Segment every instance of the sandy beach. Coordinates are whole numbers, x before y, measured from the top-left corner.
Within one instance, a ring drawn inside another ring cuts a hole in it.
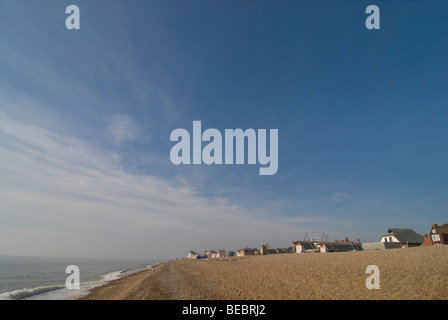
[[[331,253],[276,254],[278,255],[236,257],[220,259],[182,259],[167,261],[157,266],[152,270],[140,272],[111,282],[94,290],[82,299],[97,300],[227,300],[280,300],[338,299],[345,300],[426,300],[448,300],[448,246],[397,249]],[[380,273],[380,289],[366,289],[366,280],[369,276],[365,269],[370,265],[378,266]]]

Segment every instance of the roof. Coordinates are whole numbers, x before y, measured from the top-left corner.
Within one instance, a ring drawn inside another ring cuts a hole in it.
[[[255,251],[259,249],[255,248],[251,248],[247,247],[245,248],[240,249],[237,251]]]
[[[407,229],[391,228],[381,237],[393,236],[399,241],[403,244],[408,243],[423,243],[424,239],[423,235],[417,234],[414,230],[410,229]]]
[[[327,248],[328,251],[341,252],[345,252],[357,250],[362,250],[362,246],[360,244],[356,244],[351,242],[324,242],[324,244]]]
[[[437,231],[437,233],[442,234],[448,234],[448,224],[444,224],[441,226],[436,225],[435,228]]]
[[[322,244],[326,246],[328,252],[344,252],[356,250],[363,250],[361,245],[356,243],[350,242],[324,242],[320,244]],[[304,240],[306,241],[298,241],[292,242],[296,245],[301,245],[303,250],[306,251],[319,251],[320,248],[319,244],[315,244],[314,242]]]
[[[309,241],[294,241],[296,242],[292,242],[296,245],[301,245],[304,251],[305,250],[314,250],[318,249],[314,246],[313,242]]]

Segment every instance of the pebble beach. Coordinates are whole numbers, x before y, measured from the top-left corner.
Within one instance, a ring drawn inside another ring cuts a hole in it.
[[[277,300],[448,300],[448,246],[434,246],[397,249],[323,253],[296,253],[255,256],[235,257],[219,259],[179,259],[167,261],[157,265],[154,269],[141,272],[116,280],[94,290],[82,299],[93,300]],[[365,282],[371,274],[366,272],[367,267],[372,265],[377,266],[379,271],[379,289],[368,289]]]

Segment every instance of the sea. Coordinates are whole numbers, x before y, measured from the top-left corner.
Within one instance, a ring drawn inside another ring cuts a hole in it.
[[[118,259],[84,258],[38,257],[0,255],[0,300],[71,300],[80,298],[88,294],[92,288],[104,285],[108,282],[130,274],[152,268],[161,261],[146,259]],[[66,274],[66,268],[73,265],[78,267],[80,288],[79,289],[67,288],[66,281],[70,284],[74,284],[73,278],[74,272],[69,270]],[[70,277],[69,281],[66,280]]]

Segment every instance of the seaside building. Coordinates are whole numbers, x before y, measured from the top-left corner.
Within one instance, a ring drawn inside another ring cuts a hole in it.
[[[317,246],[311,241],[307,240],[303,240],[305,241],[297,241],[293,242],[293,248],[294,252],[298,253],[313,252],[317,252],[318,250]]]
[[[241,249],[237,251],[237,256],[241,256],[254,255],[259,254],[259,250],[255,248],[250,248],[246,247],[246,248]]]
[[[212,250],[207,251],[207,250],[203,252],[203,256],[205,256],[210,257],[211,255],[214,251]]]
[[[262,255],[278,254],[287,253],[293,253],[293,247],[285,248],[273,248],[267,243],[260,247],[259,252]]]
[[[189,251],[187,255],[186,254],[186,258],[191,259],[195,259],[198,255],[199,254],[194,251]]]
[[[273,254],[277,253],[275,249],[274,249],[267,243],[261,246],[259,251],[261,255],[266,255]]]
[[[289,247],[287,248],[276,248],[278,254],[279,253],[294,253],[293,248],[294,247]]]
[[[448,224],[444,224],[441,226],[436,225],[438,224],[433,224],[430,231],[429,236],[429,238],[427,234],[424,235],[424,241],[421,246],[431,246],[444,245],[448,245]]]
[[[424,240],[422,244],[420,246],[424,247],[425,246],[433,246],[431,238],[428,237],[428,234],[424,234]]]
[[[227,257],[227,253],[226,250],[219,249],[218,251],[214,251],[212,250],[209,256],[211,258],[220,258]]]
[[[413,230],[411,229],[389,228],[385,234],[381,238],[380,242],[389,243],[400,243],[402,247],[413,247],[420,246],[424,242],[424,238],[422,235],[418,234]]]
[[[328,252],[340,252],[359,251],[363,250],[361,243],[358,241],[354,242],[346,240],[344,241],[322,241],[318,242],[311,240],[297,241],[293,242],[294,248],[293,246],[292,251],[297,253],[314,252],[319,252],[323,253]]]
[[[436,225],[438,224],[433,224],[431,230],[430,235],[433,245],[447,245],[448,243],[448,224],[444,224],[441,226]]]

